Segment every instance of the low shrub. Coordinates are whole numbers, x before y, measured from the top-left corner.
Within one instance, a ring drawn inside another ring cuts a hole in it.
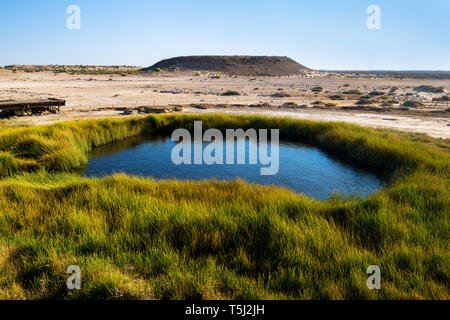
[[[433,98],[432,101],[435,102],[446,102],[450,101],[450,96],[446,95],[444,95],[442,96],[437,98]]]
[[[416,108],[420,107],[424,107],[427,105],[424,102],[416,100],[408,100],[402,103],[403,106]]]
[[[285,103],[280,107],[285,108],[296,108],[300,106],[295,102],[287,102]]]
[[[224,93],[223,92],[222,96],[239,96],[242,94],[236,91],[228,91]]]
[[[362,93],[361,91],[354,89],[350,90],[349,90],[342,92],[343,94],[356,95],[361,95]]]
[[[438,87],[430,85],[420,85],[422,86],[415,87],[414,90],[418,92],[422,92],[437,93],[443,93],[445,92],[444,87]]]
[[[358,105],[369,105],[374,103],[373,101],[369,99],[362,98],[355,103]]]
[[[277,92],[271,95],[271,97],[278,98],[292,97],[292,95],[290,93],[282,91],[278,92]]]

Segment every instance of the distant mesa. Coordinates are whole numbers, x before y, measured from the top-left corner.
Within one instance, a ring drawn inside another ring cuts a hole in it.
[[[209,71],[240,76],[283,76],[303,74],[311,70],[306,67],[287,57],[271,56],[184,56],[163,60],[148,68],[143,69],[142,71],[170,70],[193,71]]]

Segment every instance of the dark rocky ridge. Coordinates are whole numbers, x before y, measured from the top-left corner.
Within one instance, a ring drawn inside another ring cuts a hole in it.
[[[143,71],[153,71],[159,68],[162,69],[192,71],[200,71],[205,70],[232,75],[247,76],[283,76],[301,74],[305,74],[309,69],[293,60],[287,57],[269,56],[184,56],[163,60],[148,68],[143,69]]]

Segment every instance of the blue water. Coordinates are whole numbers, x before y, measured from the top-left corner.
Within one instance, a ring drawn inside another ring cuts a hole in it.
[[[230,180],[238,178],[252,183],[287,187],[293,191],[306,194],[317,199],[326,199],[334,193],[349,195],[365,196],[382,187],[383,182],[380,178],[367,170],[355,167],[331,157],[318,149],[302,144],[281,141],[279,148],[279,172],[275,175],[262,177],[260,169],[267,166],[248,164],[249,141],[245,144],[247,164],[243,165],[208,165],[204,164],[200,165],[188,164],[175,165],[171,158],[172,149],[177,144],[168,137],[157,137],[137,137],[96,148],[89,155],[89,163],[87,167],[82,173],[87,176],[103,176],[121,172],[131,175],[148,176],[158,179],[172,178],[184,180],[190,179],[199,180],[207,179]],[[224,160],[227,149],[224,145]]]

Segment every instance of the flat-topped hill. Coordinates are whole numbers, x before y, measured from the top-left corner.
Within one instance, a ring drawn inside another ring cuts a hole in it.
[[[143,71],[153,71],[159,69],[194,71],[200,71],[204,70],[242,76],[285,76],[290,75],[303,74],[310,69],[287,57],[269,56],[184,56],[163,60],[148,68],[143,69]]]

